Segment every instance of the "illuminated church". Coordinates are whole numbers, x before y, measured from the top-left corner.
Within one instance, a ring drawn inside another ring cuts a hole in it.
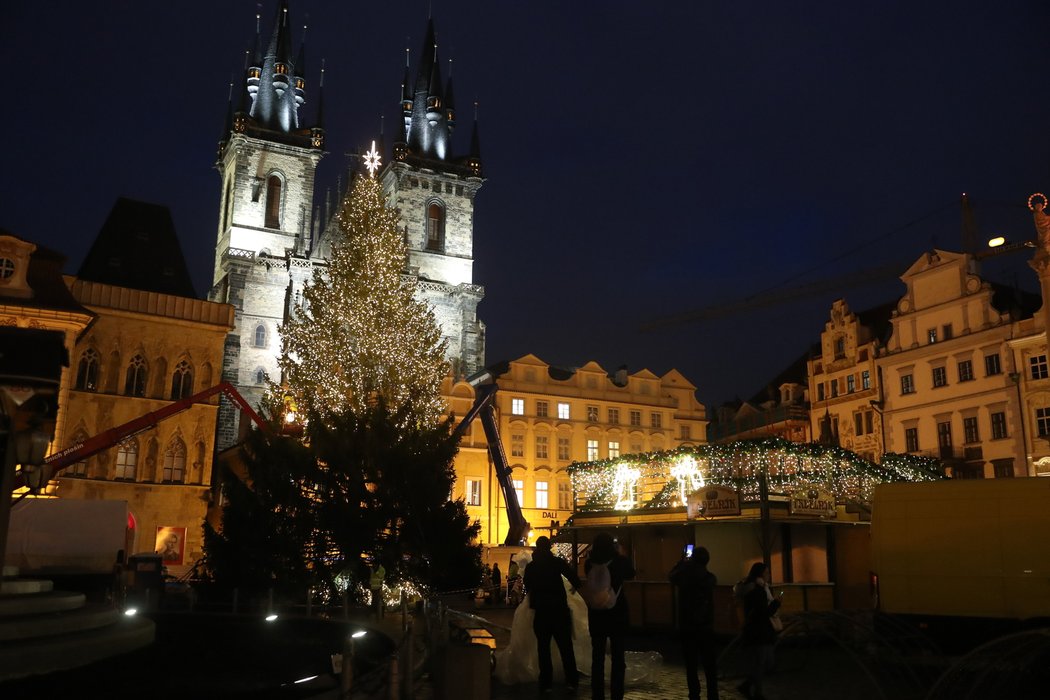
[[[255,406],[271,380],[279,381],[280,328],[316,269],[324,270],[337,224],[332,206],[320,207],[315,186],[316,167],[324,155],[323,70],[316,90],[317,106],[310,126],[304,114],[308,87],[304,46],[294,49],[287,1],[281,1],[269,36],[257,31],[254,49],[249,51],[243,83],[230,105],[216,165],[222,181],[211,301],[231,303],[235,309],[235,325],[225,345],[222,376]],[[406,60],[401,105],[403,124],[398,124],[392,154],[377,172],[389,205],[400,210],[407,250],[405,278],[432,308],[448,345],[448,357],[457,378],[472,374],[484,366],[485,327],[475,312],[485,290],[472,282],[474,199],[483,182],[476,118],[467,155],[455,155],[452,140],[457,121],[452,82],[441,78],[433,22],[429,22],[413,83]],[[230,405],[220,411],[218,442],[221,448],[237,442],[239,415]]]

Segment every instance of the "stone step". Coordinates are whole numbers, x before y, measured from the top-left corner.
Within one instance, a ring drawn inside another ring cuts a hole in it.
[[[18,576],[19,568],[15,566],[9,565],[4,565],[0,574],[3,578],[10,577],[14,577]]]
[[[50,591],[45,593],[0,596],[0,619],[10,617],[67,611],[79,608],[84,605],[86,598],[84,593],[65,591]]]
[[[121,615],[114,625],[50,637],[0,643],[0,682],[20,678],[84,666],[104,658],[120,655],[151,644],[155,636],[155,623],[144,616],[129,617]]]
[[[22,616],[10,618],[0,618],[0,644],[20,640],[26,640],[91,630],[114,625],[124,616],[121,612],[107,605],[96,605],[60,613],[45,613],[40,615]]]
[[[0,582],[0,595],[20,595],[46,592],[53,590],[53,582],[49,580],[35,579],[5,579]]]

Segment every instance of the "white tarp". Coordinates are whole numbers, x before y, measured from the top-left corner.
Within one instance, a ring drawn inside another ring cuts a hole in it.
[[[111,573],[119,550],[125,549],[128,523],[128,505],[126,501],[109,500],[47,499],[24,499],[12,508],[5,560],[5,565],[18,567],[20,574],[35,573]]]

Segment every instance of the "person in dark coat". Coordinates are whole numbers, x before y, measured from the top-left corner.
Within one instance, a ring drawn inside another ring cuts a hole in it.
[[[551,639],[556,643],[561,657],[567,688],[572,692],[578,687],[579,677],[572,641],[572,621],[562,577],[568,580],[575,590],[580,587],[580,579],[565,560],[555,556],[552,552],[549,538],[542,536],[536,540],[532,561],[524,568],[523,581],[534,615],[533,627],[538,643],[539,685],[541,691],[550,690],[553,680],[553,669],[551,657]]]
[[[629,559],[623,555],[620,547],[608,533],[600,533],[595,537],[584,571],[589,574],[596,564],[604,564],[608,566],[612,589],[619,593],[615,605],[609,609],[588,609],[588,619],[592,648],[591,680],[592,700],[604,700],[604,675],[606,642],[609,643],[611,654],[611,671],[610,690],[612,700],[622,700],[624,693],[626,665],[625,652],[625,638],[628,621],[628,609],[626,597],[623,593],[624,581],[635,578],[635,568]]]
[[[703,547],[692,548],[692,555],[686,555],[674,566],[669,575],[670,582],[675,586],[678,601],[677,623],[685,664],[689,696],[689,700],[701,700],[701,687],[698,675],[698,658],[704,669],[708,700],[718,700],[717,655],[714,640],[714,590],[717,583],[716,577],[706,569],[710,559],[709,551]]]
[[[780,606],[780,600],[774,597],[768,585],[769,569],[761,562],[757,562],[751,566],[747,577],[734,586],[734,595],[742,604],[744,616],[741,634],[743,649],[747,659],[748,678],[739,688],[750,700],[764,700],[763,691],[763,678],[768,667],[772,665],[773,649],[777,635],[770,618],[777,613]]]
[[[499,564],[494,562],[491,573],[491,583],[493,587],[493,598],[495,599],[499,598],[502,584],[502,574],[498,565]]]

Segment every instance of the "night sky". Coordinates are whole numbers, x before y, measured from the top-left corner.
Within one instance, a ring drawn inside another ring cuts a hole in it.
[[[478,314],[487,323],[489,363],[533,353],[550,363],[579,366],[592,359],[611,369],[682,370],[710,410],[726,399],[751,397],[818,339],[833,300],[844,296],[857,311],[899,297],[904,287],[894,275],[867,286],[838,287],[786,302],[793,288],[899,263],[897,274],[933,246],[960,249],[960,194],[970,193],[982,239],[1000,234],[1016,240],[1034,236],[1026,197],[1050,187],[1050,2],[922,2],[471,2],[433,1],[443,76],[452,56],[458,116],[455,150],[466,151],[476,96],[486,183],[477,198],[474,281],[487,289]],[[220,191],[214,164],[232,78],[241,76],[244,52],[254,38],[256,2],[36,2],[8,0],[0,7],[0,53],[5,77],[3,166],[0,170],[0,229],[66,253],[73,274],[118,195],[169,205],[199,294],[210,286]],[[388,145],[397,119],[406,44],[412,51],[413,78],[430,2],[290,2],[296,47],[308,21],[306,126],[314,122],[320,59],[326,58],[325,113],[329,153],[319,169],[319,183],[333,186],[350,152],[368,146],[385,114]],[[986,278],[1036,289],[1023,254],[993,258],[981,267]],[[773,295],[780,303],[748,306],[729,316],[695,319],[643,330],[657,319]],[[278,2],[266,0],[261,11],[267,33]]]

